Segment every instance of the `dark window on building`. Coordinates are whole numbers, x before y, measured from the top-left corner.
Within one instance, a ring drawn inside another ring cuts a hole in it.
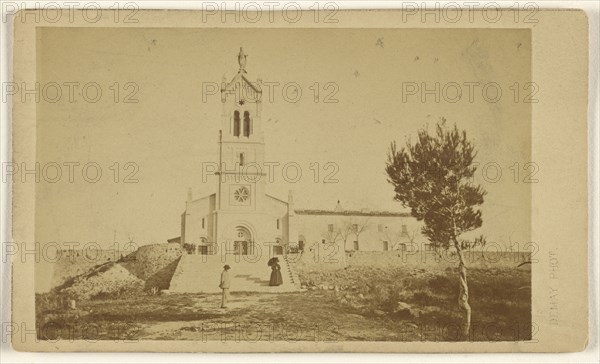
[[[278,218],[276,221],[276,227],[279,231],[280,227],[280,221]]]
[[[389,245],[388,241],[383,241],[383,251],[388,251],[389,249]]]
[[[205,228],[205,218],[202,218],[202,228]]]
[[[244,129],[243,134],[245,137],[249,137],[250,135],[250,129],[251,129],[249,112],[245,110],[244,115]]]
[[[401,231],[403,235],[408,235],[407,226],[408,225],[402,225],[402,229]]]
[[[353,243],[354,247],[354,250],[357,251],[359,250],[359,243],[358,241],[354,241]]]
[[[283,255],[283,249],[282,242],[280,239],[276,239],[276,244],[273,251],[274,255]]]
[[[333,232],[334,230],[334,225],[332,224],[328,224],[328,232]]]
[[[304,251],[304,241],[299,241],[298,247],[300,251]]]
[[[325,239],[322,239],[322,244],[325,244],[326,240],[325,242]]]
[[[240,153],[239,156],[239,162],[240,166],[244,166],[245,161],[245,157],[244,153]]]
[[[240,135],[240,115],[239,111],[236,110],[234,113],[234,118],[233,135],[237,137],[241,136]]]

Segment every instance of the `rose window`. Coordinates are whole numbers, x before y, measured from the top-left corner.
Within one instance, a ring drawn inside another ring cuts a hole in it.
[[[245,187],[241,187],[234,192],[234,197],[236,201],[242,203],[247,201],[249,197],[250,194],[247,188]]]

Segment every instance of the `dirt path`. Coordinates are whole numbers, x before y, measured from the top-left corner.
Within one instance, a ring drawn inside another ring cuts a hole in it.
[[[207,319],[184,321],[163,321],[142,323],[137,337],[141,339],[186,340],[266,341],[301,341],[394,340],[402,340],[403,332],[385,318],[377,319],[369,318],[353,313],[345,312],[337,305],[332,292],[311,292],[280,294],[232,294],[229,309],[220,309],[220,295],[196,295],[191,297],[191,304],[184,307],[172,307],[182,313],[191,313],[202,314]]]

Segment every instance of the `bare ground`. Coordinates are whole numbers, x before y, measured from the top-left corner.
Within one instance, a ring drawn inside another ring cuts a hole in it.
[[[327,273],[315,272],[302,274],[300,279],[312,288],[303,292],[274,294],[262,293],[232,293],[229,309],[220,309],[220,295],[191,294],[183,295],[140,295],[129,297],[99,299],[77,302],[77,309],[49,308],[38,302],[38,336],[42,339],[107,339],[127,340],[131,339],[248,341],[444,341],[465,340],[458,334],[462,318],[457,306],[458,286],[454,272],[450,270],[433,272],[420,269],[388,269],[351,267],[340,271]],[[503,269],[469,270],[473,324],[469,340],[482,341],[509,341],[530,339],[531,335],[530,269]]]

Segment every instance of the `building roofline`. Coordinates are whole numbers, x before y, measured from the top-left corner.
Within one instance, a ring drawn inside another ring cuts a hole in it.
[[[265,196],[266,196],[277,201],[281,202],[285,204],[288,204],[288,202],[273,196],[269,194],[266,194],[265,192]]]
[[[196,199],[194,199],[190,202],[195,202],[203,200],[209,198],[213,196],[216,196],[216,193],[213,193],[209,195],[206,195],[203,197]]]
[[[299,209],[301,210],[295,210],[295,213],[299,215],[327,215],[350,216],[371,216],[394,217],[410,217],[413,216],[409,213],[398,212],[380,211],[369,211],[345,210],[341,211],[323,210]]]

